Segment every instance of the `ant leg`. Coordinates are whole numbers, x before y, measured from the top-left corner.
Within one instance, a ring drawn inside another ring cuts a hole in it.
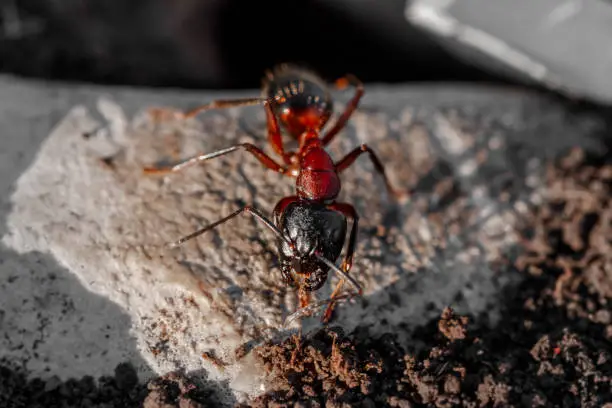
[[[345,89],[349,84],[354,86],[356,89],[355,96],[350,100],[345,109],[334,125],[326,134],[323,138],[322,141],[323,146],[329,144],[336,135],[344,128],[350,117],[356,109],[364,92],[363,84],[358,78],[353,75],[347,75],[347,76],[336,81],[336,87],[339,89]]]
[[[349,242],[346,255],[345,256],[341,268],[344,272],[348,274],[352,266],[353,258],[355,250],[358,227],[359,217],[356,210],[351,204],[343,203],[335,203],[328,206],[328,208],[341,212],[346,216],[352,219],[353,223],[349,237]],[[330,297],[330,301],[321,322],[326,323],[330,320],[335,304],[335,300],[338,296],[344,284],[344,279],[341,278]]]
[[[366,144],[362,144],[361,146],[356,148],[339,161],[336,164],[336,169],[338,173],[343,171],[352,165],[357,158],[364,153],[368,153],[371,160],[377,172],[383,176],[386,187],[389,193],[399,200],[407,196],[407,192],[398,191],[391,185],[385,172],[384,167],[372,149]]]
[[[271,146],[276,153],[283,158],[284,163],[287,165],[291,165],[290,155],[286,154],[284,150],[281,133],[277,118],[272,109],[270,102],[266,100],[264,103],[264,109],[266,114],[268,141]]]
[[[342,270],[348,273],[352,266],[352,262],[355,250],[356,245],[356,241],[358,230],[359,216],[357,212],[354,207],[350,204],[346,203],[333,203],[328,206],[329,209],[335,210],[340,212],[346,216],[352,219],[353,223],[349,237],[349,241],[348,248],[347,252],[342,264]]]
[[[275,225],[263,215],[262,215],[260,211],[253,207],[248,205],[221,219],[176,241],[168,245],[171,247],[175,247],[180,245],[187,241],[205,233],[214,228],[245,212],[246,212],[253,216],[261,222],[274,233],[282,238],[285,238]],[[293,243],[288,242],[292,248],[293,248]]]
[[[300,318],[304,316],[309,316],[313,311],[321,306],[325,305],[329,305],[332,300],[331,298],[327,298],[327,299],[313,303],[311,303],[306,307],[299,309],[295,312],[287,317],[283,323],[283,327],[286,328],[292,322],[296,319]],[[338,301],[343,300],[349,300],[361,294],[357,293],[345,293],[334,298],[333,301],[337,303]]]
[[[155,121],[161,121],[171,119],[185,119],[197,116],[201,112],[214,109],[222,109],[234,107],[257,105],[263,103],[265,100],[261,98],[243,98],[245,99],[225,100],[216,100],[204,105],[199,106],[189,111],[185,112],[178,111],[168,108],[151,108],[147,110],[153,117]]]
[[[285,327],[294,320],[303,316],[310,315],[312,311],[313,311],[320,306],[326,304],[329,306],[330,301],[336,302],[342,299],[349,299],[356,296],[362,296],[363,292],[360,286],[347,272],[340,268],[339,268],[332,262],[316,251],[315,251],[314,255],[336,273],[341,276],[342,281],[348,281],[356,290],[356,292],[350,293],[340,296],[338,296],[314,303],[309,303],[310,293],[306,292],[299,292],[300,296],[301,307],[292,314],[287,317],[283,325]]]
[[[207,154],[200,154],[185,160],[175,165],[167,167],[145,167],[142,171],[146,174],[163,174],[177,172],[207,160],[222,156],[235,151],[241,148],[243,148],[254,156],[267,168],[282,174],[286,173],[287,169],[278,164],[275,160],[266,155],[261,149],[249,143],[242,143],[231,147]]]
[[[217,109],[223,109],[235,107],[246,106],[250,106],[260,104],[264,102],[264,99],[260,98],[243,98],[245,99],[225,100],[219,100],[213,101],[207,104],[199,106],[183,114],[184,118],[189,118],[197,116],[200,113],[208,110]]]

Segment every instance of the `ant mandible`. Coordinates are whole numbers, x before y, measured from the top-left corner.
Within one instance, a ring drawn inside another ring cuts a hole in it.
[[[281,65],[267,72],[263,82],[262,97],[230,100],[217,100],[184,113],[180,117],[189,118],[211,109],[263,104],[266,114],[268,141],[273,149],[283,160],[282,166],[253,144],[241,143],[215,152],[197,155],[170,167],[144,168],[146,174],[158,174],[177,172],[201,162],[243,149],[250,153],[266,167],[281,174],[296,178],[296,195],[282,198],[273,209],[273,223],[253,206],[247,205],[222,219],[174,242],[171,246],[177,246],[210,230],[243,213],[248,213],[260,221],[277,236],[281,272],[286,283],[297,286],[300,308],[294,315],[309,307],[311,292],[318,290],[325,283],[329,271],[333,270],[340,275],[340,280],[327,301],[328,305],[322,320],[326,324],[331,317],[335,302],[346,296],[339,296],[346,279],[357,291],[357,295],[362,296],[362,287],[349,275],[355,251],[359,217],[354,207],[348,203],[335,202],[341,188],[339,174],[353,164],[360,155],[367,153],[378,173],[382,175],[388,192],[398,200],[408,194],[394,190],[387,177],[383,165],[370,147],[364,143],[335,163],[325,148],[344,127],[357,107],[364,92],[363,85],[355,76],[349,75],[336,81],[336,88],[345,89],[350,83],[356,90],[354,95],[334,125],[322,136],[322,130],[332,115],[333,102],[328,88],[321,78],[306,70],[287,65]],[[285,151],[279,124],[300,143],[298,151]],[[335,263],[343,248],[347,230],[347,217],[352,219],[348,248],[340,268]],[[154,110],[155,115],[163,114],[162,110]]]

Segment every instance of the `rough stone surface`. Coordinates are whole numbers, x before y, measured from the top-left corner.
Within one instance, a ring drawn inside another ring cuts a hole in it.
[[[295,309],[295,293],[281,284],[272,236],[264,227],[243,216],[177,249],[165,249],[165,244],[227,214],[247,202],[269,213],[278,199],[293,192],[292,180],[265,170],[246,153],[235,153],[171,176],[143,176],[141,166],[250,141],[263,145],[265,138],[253,139],[238,119],[263,136],[263,119],[257,107],[208,113],[197,120],[154,124],[143,108],[159,104],[187,107],[220,95],[51,86],[4,79],[2,85],[13,98],[0,101],[7,149],[2,151],[2,247],[0,314],[0,357],[19,362],[33,375],[60,377],[111,374],[118,363],[132,359],[143,378],[180,369],[228,384],[237,397],[262,392],[261,369],[251,355],[239,359],[236,348],[272,335],[286,336],[293,331],[280,327],[284,317]],[[380,179],[365,156],[344,174],[341,200],[354,203],[361,215],[358,250],[352,273],[365,288],[364,300],[339,306],[335,322],[349,331],[360,325],[375,333],[393,332],[406,342],[413,329],[437,317],[448,304],[461,314],[485,314],[494,322],[497,317],[496,298],[513,276],[491,266],[517,241],[514,225],[524,208],[538,202],[542,161],[573,145],[599,150],[598,134],[603,125],[595,116],[569,111],[553,100],[502,90],[430,87],[401,88],[369,87],[363,106],[329,149],[336,159],[360,143],[367,143],[379,153],[395,185],[416,191],[407,205],[389,202]],[[515,183],[514,195],[500,197],[497,193],[508,183]],[[305,322],[304,330],[317,328],[316,318]],[[331,283],[319,296],[329,294]]]

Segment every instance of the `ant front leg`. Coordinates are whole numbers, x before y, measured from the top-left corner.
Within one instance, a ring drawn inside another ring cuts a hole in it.
[[[207,154],[200,154],[192,157],[172,166],[164,167],[144,167],[143,172],[147,174],[164,174],[178,172],[186,168],[191,167],[201,162],[209,160],[235,151],[242,148],[257,158],[262,165],[269,169],[282,174],[287,174],[287,169],[279,164],[267,155],[259,148],[249,143],[242,143],[231,147]]]
[[[342,213],[353,220],[351,231],[349,237],[349,242],[346,255],[341,266],[342,271],[348,274],[352,266],[353,258],[355,250],[359,219],[357,212],[351,204],[343,203],[335,203],[328,206],[328,208],[338,211]],[[321,319],[323,323],[327,323],[330,319],[336,302],[334,301],[338,298],[344,284],[344,279],[341,278],[330,297],[330,301],[324,315]]]
[[[400,200],[408,196],[407,192],[399,191],[393,188],[385,172],[384,167],[375,153],[367,144],[362,144],[360,147],[356,148],[339,161],[336,164],[336,169],[338,173],[342,172],[352,165],[357,158],[364,153],[368,153],[369,157],[378,173],[382,175],[387,189],[388,191],[395,199]]]
[[[347,76],[336,81],[336,87],[339,89],[345,89],[349,84],[354,86],[356,90],[355,94],[346,107],[345,110],[334,125],[326,134],[322,140],[323,147],[330,143],[333,139],[346,125],[349,119],[356,109],[364,93],[364,88],[362,83],[358,78],[353,75],[347,75]]]

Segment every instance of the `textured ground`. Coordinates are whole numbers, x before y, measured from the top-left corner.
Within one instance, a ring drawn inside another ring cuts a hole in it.
[[[146,397],[146,389],[121,373],[134,372],[141,380],[179,370],[190,377],[173,374],[150,383],[147,405],[175,399],[207,401],[212,396],[229,404],[277,389],[259,400],[297,400],[315,392],[336,400],[340,394],[366,402],[352,386],[390,404],[458,398],[476,401],[488,386],[512,403],[533,374],[529,358],[547,362],[536,350],[545,336],[562,347],[583,347],[589,374],[573,373],[561,382],[576,383],[587,399],[607,397],[578,377],[605,382],[606,356],[597,349],[610,345],[605,313],[610,294],[605,292],[606,268],[579,279],[586,264],[572,264],[569,277],[559,278],[558,240],[587,258],[583,235],[555,231],[576,228],[576,220],[560,221],[546,210],[562,211],[551,204],[554,180],[582,180],[578,164],[564,174],[550,174],[549,162],[575,144],[602,153],[606,123],[593,113],[575,110],[549,98],[509,91],[463,88],[371,88],[359,113],[330,149],[336,159],[364,141],[380,153],[395,184],[416,191],[408,204],[391,203],[365,157],[343,176],[342,199],[355,204],[362,217],[354,274],[366,289],[364,299],[339,308],[334,321],[349,337],[339,336],[336,346],[313,318],[302,329],[310,333],[291,364],[294,331],[279,326],[295,306],[295,295],[279,283],[274,247],[267,231],[252,220],[241,218],[181,248],[167,251],[163,245],[249,202],[269,212],[279,198],[292,192],[291,180],[263,170],[253,158],[238,153],[169,177],[144,177],[140,166],[221,148],[241,140],[262,143],[263,120],[257,108],[207,114],[198,120],[155,125],[141,109],[160,104],[187,107],[216,95],[183,95],[103,88],[52,87],[6,80],[7,93],[17,97],[0,102],[8,149],[2,152],[2,277],[0,305],[0,349],[5,360],[7,398],[53,398],[84,388],[93,407],[110,401],[104,391],[136,403]],[[350,379],[352,365],[341,356],[355,346],[356,358],[372,363],[359,367],[401,376],[383,387],[369,371]],[[456,342],[440,341],[436,322],[447,305],[469,321],[464,335],[463,319],[441,325],[441,332]],[[331,388],[309,373],[311,366],[294,369],[307,354],[334,380]],[[244,356],[245,347],[267,339],[283,342],[284,346],[265,345]],[[552,266],[545,263],[542,235],[551,236]],[[590,324],[602,326],[600,337],[583,337]],[[522,369],[526,380],[508,374],[496,377],[495,372]],[[95,385],[90,378],[65,383],[69,378],[112,376]],[[535,388],[533,398],[550,398],[549,388]],[[525,241],[535,241],[532,258],[523,254]],[[468,378],[448,379],[448,372],[470,371]],[[573,291],[584,297],[564,309]],[[502,342],[505,332],[521,337],[512,343]],[[135,369],[122,368],[115,374],[118,364],[130,361]],[[526,226],[542,224],[533,238]],[[24,387],[22,376],[41,378]],[[276,362],[276,372],[269,378],[270,358]],[[398,347],[388,347],[380,337],[393,340]],[[449,380],[450,392],[436,384]],[[490,364],[492,379],[481,373]],[[568,351],[567,364],[574,363],[573,351]],[[569,297],[556,300],[567,287]],[[603,291],[590,299],[590,291]],[[553,223],[572,224],[564,229]]]

